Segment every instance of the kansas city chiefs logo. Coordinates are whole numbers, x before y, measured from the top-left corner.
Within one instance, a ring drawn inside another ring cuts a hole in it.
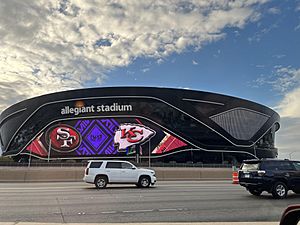
[[[124,150],[128,147],[133,146],[131,145],[141,144],[152,138],[155,134],[155,131],[145,126],[138,124],[120,124],[119,129],[115,132],[114,141],[115,145],[117,146],[119,150]]]

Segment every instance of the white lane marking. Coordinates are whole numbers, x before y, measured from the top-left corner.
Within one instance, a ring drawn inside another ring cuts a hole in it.
[[[158,209],[158,211],[164,212],[165,211],[176,211],[180,209]]]
[[[61,187],[17,187],[13,188],[9,187],[0,187],[0,190],[43,190],[60,189],[70,189],[68,190],[72,189],[75,190],[81,188],[89,188],[89,186],[80,186],[74,187],[68,186],[65,186]]]
[[[209,182],[203,182],[187,183],[189,182],[185,183],[181,181],[177,181],[179,182],[169,183],[157,183],[158,186],[183,186],[181,185],[188,186],[213,186],[220,185],[222,186],[233,185],[232,182],[233,181],[227,182],[213,182],[215,183]]]
[[[153,209],[147,209],[145,210],[133,210],[121,211],[124,213],[133,213],[148,212],[152,212],[155,210]]]
[[[113,214],[118,212],[116,211],[107,211],[103,212],[100,213],[104,214]]]
[[[166,208],[164,209],[152,209],[136,210],[130,210],[122,211],[122,213],[135,213],[148,212],[152,212],[157,211],[161,212],[174,211],[182,211],[185,209],[181,208]],[[185,210],[187,210],[186,208]]]

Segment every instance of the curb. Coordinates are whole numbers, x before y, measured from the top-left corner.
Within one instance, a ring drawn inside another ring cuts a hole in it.
[[[155,225],[277,225],[280,223],[278,222],[188,222],[180,223],[182,222],[164,223],[152,223],[148,222],[150,223],[126,223],[128,225]],[[0,225],[123,225],[124,223],[47,223],[27,222],[0,222]]]

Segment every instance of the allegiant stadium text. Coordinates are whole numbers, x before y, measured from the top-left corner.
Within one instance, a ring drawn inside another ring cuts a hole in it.
[[[65,115],[70,114],[78,115],[84,113],[106,112],[116,112],[121,111],[119,112],[128,111],[132,111],[132,105],[119,105],[118,103],[114,103],[111,105],[100,105],[96,106],[92,105],[90,106],[76,107],[72,108],[74,107],[65,106],[65,107],[61,109],[61,115]]]

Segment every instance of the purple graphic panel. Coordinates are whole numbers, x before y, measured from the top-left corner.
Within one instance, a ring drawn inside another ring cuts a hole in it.
[[[120,124],[116,120],[112,119],[98,119],[100,120],[94,119],[96,120],[78,120],[75,127],[80,133],[82,137],[82,142],[76,151],[76,154],[79,156],[105,155],[114,155],[118,153],[116,148],[114,146],[114,140],[113,142],[115,130],[117,130]]]
[[[86,136],[86,139],[88,142],[93,148],[98,150],[101,145],[107,140],[108,136],[103,132],[101,130],[97,124],[95,124],[90,131]]]

